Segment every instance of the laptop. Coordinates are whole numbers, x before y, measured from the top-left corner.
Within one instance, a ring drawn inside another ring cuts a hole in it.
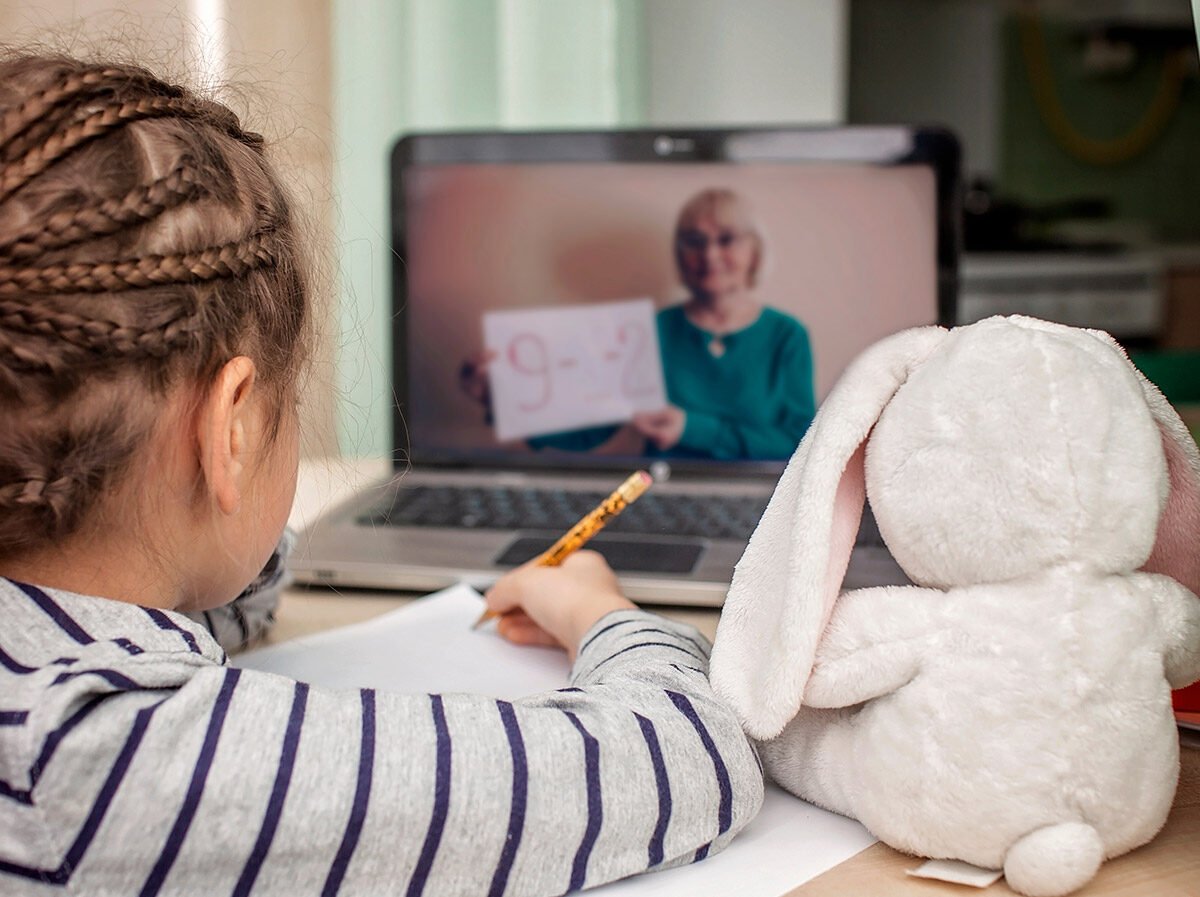
[[[424,592],[462,580],[484,588],[507,570],[537,555],[637,469],[648,469],[656,483],[588,544],[608,557],[629,597],[647,604],[721,605],[737,561],[807,421],[847,364],[867,346],[897,330],[955,320],[959,241],[959,147],[952,134],[936,128],[855,126],[694,130],[421,134],[401,138],[391,156],[394,476],[322,516],[300,539],[292,564],[298,582]],[[884,548],[868,512],[847,574],[846,587],[908,582]]]

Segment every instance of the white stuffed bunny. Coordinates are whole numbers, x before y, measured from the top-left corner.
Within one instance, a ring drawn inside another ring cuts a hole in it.
[[[1102,861],[1150,841],[1165,820],[1178,778],[1178,740],[1168,693],[1200,676],[1200,452],[1174,411],[1108,335],[1012,316],[954,329],[922,328],[891,336],[862,354],[831,392],[790,463],[736,571],[718,629],[710,670],[715,689],[737,709],[749,734],[759,740],[766,771],[784,788],[821,806],[858,819],[881,840],[904,852],[1004,869],[1010,887],[1030,895],[1064,895],[1090,881]],[[866,496],[886,543],[914,584],[839,592]]]

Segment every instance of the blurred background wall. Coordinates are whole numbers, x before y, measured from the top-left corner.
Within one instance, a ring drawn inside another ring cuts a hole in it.
[[[969,181],[963,273],[964,315],[1016,310],[1109,329],[1156,365],[1165,353],[1178,396],[1200,391],[1200,367],[1177,354],[1200,354],[1200,80],[1189,0],[214,0],[127,0],[116,13],[110,0],[0,1],[0,40],[11,45],[48,37],[57,48],[116,51],[210,84],[270,137],[315,230],[322,337],[306,402],[306,454],[380,455],[389,451],[389,295],[387,155],[403,132],[475,128],[590,128],[680,125],[919,122],[947,124],[961,135]]]

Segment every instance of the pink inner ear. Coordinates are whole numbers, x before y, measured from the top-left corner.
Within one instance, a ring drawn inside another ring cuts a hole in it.
[[[1163,444],[1167,462],[1170,486],[1166,507],[1160,519],[1154,549],[1143,569],[1149,572],[1164,574],[1175,579],[1195,594],[1200,595],[1200,472],[1194,469],[1182,446],[1168,433],[1164,432]]]
[[[840,590],[860,524],[865,497],[865,443],[858,447],[847,463],[835,494],[831,527],[829,556],[824,587],[826,621]]]

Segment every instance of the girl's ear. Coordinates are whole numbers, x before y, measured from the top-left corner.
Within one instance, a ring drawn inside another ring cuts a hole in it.
[[[199,422],[200,464],[206,489],[221,513],[228,515],[236,514],[241,505],[244,471],[247,459],[256,447],[250,443],[258,438],[260,429],[252,418],[254,407],[252,400],[256,379],[256,368],[252,359],[239,355],[226,363],[218,373],[200,409]]]
[[[909,330],[883,340],[862,354],[848,369],[821,406],[816,418],[788,465],[736,569],[718,627],[709,673],[714,689],[736,710],[747,732],[759,740],[775,737],[799,709],[816,650],[844,577],[862,513],[865,492],[864,459],[866,438],[888,402],[908,377],[944,340],[948,331],[933,327]]]

